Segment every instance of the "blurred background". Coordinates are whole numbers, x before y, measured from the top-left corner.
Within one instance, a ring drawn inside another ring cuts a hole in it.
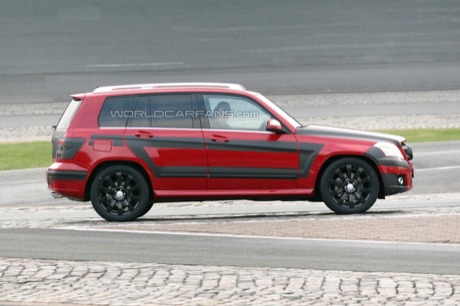
[[[72,93],[92,91],[96,86],[135,83],[190,81],[214,81],[242,83],[249,89],[272,95],[295,94],[435,90],[460,89],[460,1],[412,0],[406,1],[332,0],[288,1],[268,0],[160,0],[156,1],[140,0],[78,0],[1,0],[0,5],[0,103],[65,102]]]

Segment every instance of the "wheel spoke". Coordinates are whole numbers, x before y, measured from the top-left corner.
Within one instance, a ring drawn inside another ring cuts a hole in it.
[[[364,204],[365,202],[365,198],[363,197],[359,194],[354,193],[356,194],[355,195],[357,199],[360,204]]]
[[[347,180],[346,179],[346,176],[344,174],[340,169],[336,169],[334,174],[340,179],[343,181]]]
[[[129,211],[129,212],[133,212],[135,208],[135,205],[132,205],[130,202],[126,201],[125,202],[125,207],[127,207]]]
[[[116,186],[119,187],[122,185],[122,174],[121,172],[117,172],[116,175],[117,181]]]
[[[112,213],[113,209],[113,207],[114,203],[108,203],[106,204],[108,205],[104,206],[105,210],[109,213]]]
[[[353,179],[352,171],[352,167],[351,165],[347,165],[346,167],[347,173],[347,178],[352,179]]]
[[[99,200],[101,203],[106,203],[113,198],[110,196],[101,196],[100,195]]]
[[[126,186],[129,186],[131,182],[132,180],[133,182],[133,178],[130,174],[126,179],[127,180],[123,181],[122,186],[126,188]]]
[[[115,184],[112,179],[108,174],[104,179],[105,182],[107,182],[107,186],[110,190],[111,187],[112,189],[116,187]]]
[[[329,181],[330,185],[340,187],[342,186],[342,182],[332,178]]]
[[[359,167],[358,170],[357,169],[355,176],[357,180],[361,175],[361,173],[365,170],[361,167]]]
[[[347,195],[345,192],[338,200],[338,204],[340,205],[344,205],[347,201],[346,202]]]

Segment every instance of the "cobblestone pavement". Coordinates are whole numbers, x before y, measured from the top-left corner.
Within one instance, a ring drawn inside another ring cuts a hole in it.
[[[417,305],[460,305],[460,276],[450,275],[437,275],[351,272],[345,271],[326,271],[295,269],[239,268],[233,267],[195,266],[102,262],[90,262],[27,260],[15,258],[0,258],[0,305],[16,305],[37,303],[39,305],[227,305]]]

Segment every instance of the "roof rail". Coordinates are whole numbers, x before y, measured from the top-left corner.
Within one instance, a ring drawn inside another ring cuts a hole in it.
[[[123,85],[113,86],[109,86],[99,87],[94,90],[93,93],[98,93],[116,91],[141,90],[150,90],[156,88],[163,88],[186,87],[198,87],[219,88],[223,88],[237,90],[247,90],[242,85],[229,83],[202,83],[199,82],[195,83],[163,83],[141,84]]]

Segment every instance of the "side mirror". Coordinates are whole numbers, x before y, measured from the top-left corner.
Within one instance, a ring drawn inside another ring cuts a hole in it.
[[[274,119],[270,119],[267,121],[266,130],[269,131],[277,133],[283,133],[283,129],[281,124],[278,120]]]

